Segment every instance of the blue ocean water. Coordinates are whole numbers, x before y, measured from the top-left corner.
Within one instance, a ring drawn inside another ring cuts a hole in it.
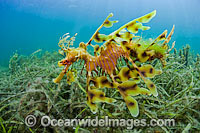
[[[146,14],[154,10],[157,10],[157,14],[147,25],[151,27],[150,30],[139,33],[144,37],[150,37],[154,38],[160,34],[166,29],[170,31],[174,23],[175,25],[175,32],[172,38],[172,41],[176,41],[176,48],[180,48],[187,44],[191,45],[191,47],[196,53],[200,51],[200,9],[200,0],[151,0],[153,1],[147,0],[30,0],[0,0],[0,47],[1,45],[0,54],[0,61],[8,62],[9,58],[16,50],[21,54],[28,55],[39,49],[51,51],[59,49],[57,45],[59,37],[68,32],[72,35],[78,33],[75,43],[77,47],[80,41],[87,42],[98,27],[104,20],[111,11],[115,15],[111,18],[114,20],[119,20],[119,22],[109,29],[102,29],[100,33],[109,33],[118,28],[122,25],[136,18]]]

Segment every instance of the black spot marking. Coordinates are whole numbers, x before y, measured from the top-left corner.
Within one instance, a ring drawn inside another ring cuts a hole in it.
[[[90,91],[89,94],[91,100],[95,95],[96,94],[91,93]]]
[[[150,61],[155,59],[156,56],[151,56],[149,59]]]
[[[153,88],[154,86],[154,84],[150,84],[150,87]]]
[[[159,37],[160,39],[165,38],[165,34],[163,34]]]
[[[127,41],[122,41],[123,46],[124,45],[127,45]]]
[[[114,84],[112,83],[109,84],[111,85],[109,86],[114,87]]]
[[[139,78],[134,78],[134,80],[139,80]]]
[[[98,33],[96,33],[95,38],[97,41],[100,41],[100,39],[98,35]]]
[[[128,70],[124,72],[123,75],[124,77],[128,77],[129,79],[129,76],[130,70]]]
[[[149,72],[152,73],[153,73],[153,68],[150,68]]]
[[[119,89],[124,92],[125,91],[129,89],[130,90],[135,90],[137,88],[137,84],[135,84],[132,86],[125,87],[119,86],[118,87]]]
[[[136,22],[132,22],[134,23],[131,23],[127,26],[125,27],[128,28],[136,24]]]
[[[99,95],[101,98],[105,96],[102,94]]]
[[[102,84],[107,84],[108,82],[108,80],[106,79],[104,79],[102,80],[101,81]]]
[[[133,57],[137,57],[137,55],[136,50],[135,52],[132,48],[130,51],[130,55]]]
[[[138,31],[138,28],[136,26],[135,31]]]
[[[136,105],[132,102],[129,102],[128,105],[129,106],[133,106]]]
[[[106,19],[105,24],[109,24],[109,21],[107,20]]]
[[[142,44],[137,44],[138,47],[142,46],[140,45]]]
[[[89,98],[87,96],[87,101],[89,101]]]
[[[93,102],[90,103],[93,105],[95,105],[95,103]]]
[[[138,84],[134,84],[131,88],[132,89],[136,89],[137,85]]]
[[[117,79],[121,80],[119,76],[115,76],[117,77],[114,77],[115,82]]]
[[[127,75],[130,73],[130,70],[129,69],[128,71],[124,73]]]
[[[115,79],[114,80],[119,83],[122,83],[121,78],[117,76],[113,78]]]
[[[90,80],[89,83],[89,84],[93,83],[95,87],[97,84],[98,83],[94,80]]]
[[[119,86],[118,87],[119,89],[124,92],[124,90],[125,92],[127,88]]]
[[[130,47],[126,46],[126,49],[128,50],[132,49]]]
[[[148,19],[152,16],[150,14],[145,17]]]
[[[111,39],[110,42],[114,41],[115,43],[115,40],[113,39]]]
[[[154,42],[150,45],[148,46],[153,46],[155,43]]]
[[[96,47],[96,51],[100,50],[99,49],[99,47]]]
[[[144,51],[142,54],[142,57],[146,57],[147,55],[146,51],[145,53]]]
[[[118,37],[122,36],[121,35],[117,33],[116,36]]]

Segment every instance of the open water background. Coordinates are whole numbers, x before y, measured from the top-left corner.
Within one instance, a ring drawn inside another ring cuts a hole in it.
[[[200,0],[126,0],[0,0],[0,61],[2,66],[7,66],[10,57],[16,50],[21,54],[28,55],[39,49],[51,51],[56,51],[60,48],[57,45],[59,37],[68,32],[72,35],[78,33],[75,44],[75,48],[82,41],[87,42],[98,27],[104,20],[111,11],[115,15],[109,20],[118,20],[120,21],[111,28],[107,29],[105,28],[101,30],[101,33],[109,34],[111,32],[115,30],[124,24],[136,18],[146,14],[156,9],[157,10],[157,14],[150,22],[144,25],[151,26],[150,30],[137,33],[145,38],[155,38],[166,29],[170,31],[174,23],[175,25],[175,32],[170,43],[176,40],[176,47],[177,49],[181,48],[187,44],[189,44],[196,54],[200,52]]]

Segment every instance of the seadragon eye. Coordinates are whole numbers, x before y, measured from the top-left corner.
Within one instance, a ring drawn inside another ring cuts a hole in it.
[[[59,62],[61,63],[59,64],[66,65],[70,64],[71,63],[67,60],[63,60]]]
[[[70,62],[66,60],[65,59],[62,63],[66,65],[67,64]]]

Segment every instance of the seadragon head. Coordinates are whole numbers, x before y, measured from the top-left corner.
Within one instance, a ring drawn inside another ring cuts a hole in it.
[[[68,67],[72,64],[74,63],[72,62],[75,62],[77,60],[78,52],[75,48],[68,48],[66,52],[66,57],[60,61],[58,61],[58,65],[59,67],[63,66]]]
[[[77,33],[72,37],[69,39],[68,40],[69,36],[70,38],[69,33],[67,33],[63,35],[60,39],[58,45],[61,49],[59,51],[60,54],[66,57],[60,61],[58,61],[58,65],[59,67],[64,66],[67,68],[79,59],[82,52],[86,52],[86,45],[82,42],[80,43],[78,48],[70,47],[70,45],[73,45],[74,40],[75,42],[75,37],[77,34]]]
[[[64,65],[64,69],[63,70],[57,78],[53,80],[55,83],[59,83],[60,81],[67,72],[67,75],[69,75],[68,72],[69,67],[75,62],[79,60],[79,59],[83,59],[87,57],[89,54],[86,50],[86,44],[82,42],[80,43],[78,48],[71,47],[69,46],[74,44],[73,43],[75,40],[75,35],[76,37],[77,33],[73,36],[72,35],[71,39],[69,33],[64,34],[61,38],[60,36],[60,39],[58,45],[61,49],[60,48],[59,53],[65,57],[65,58],[59,61],[58,60],[58,65],[59,67],[63,67]]]
[[[75,42],[75,36],[78,34],[76,34],[72,37],[70,39],[70,37],[69,33],[64,34],[62,37],[60,37],[58,44],[58,45],[61,49],[60,48],[59,53],[65,57],[65,58],[59,61],[58,62],[58,66],[60,67],[64,66],[64,68],[57,78],[53,79],[53,82],[57,83],[61,82],[60,81],[67,72],[67,71],[72,64],[77,60],[76,57],[78,54],[78,53],[77,49],[73,48],[70,48],[70,45],[73,45],[74,40]]]

